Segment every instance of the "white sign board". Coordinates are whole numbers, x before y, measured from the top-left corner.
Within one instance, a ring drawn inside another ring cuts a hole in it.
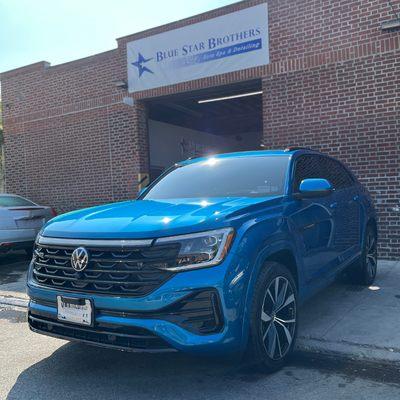
[[[268,64],[269,59],[268,14],[267,3],[258,5],[181,28],[133,41],[127,44],[128,86],[131,93],[230,72]]]

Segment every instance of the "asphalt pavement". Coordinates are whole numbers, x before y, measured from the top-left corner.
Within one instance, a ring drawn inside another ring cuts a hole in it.
[[[24,252],[10,252],[5,254],[0,254],[0,295],[5,295],[10,296],[21,297],[25,297],[25,289],[26,275],[30,259]]]
[[[277,373],[270,375],[252,366],[241,365],[231,360],[196,358],[177,353],[160,355],[136,354],[98,348],[51,338],[31,333],[25,322],[25,309],[7,308],[0,311],[0,366],[0,400],[67,400],[160,399],[167,400],[215,399],[244,400],[265,398],[290,400],[295,399],[394,399],[400,396],[399,370],[387,366],[320,356],[312,354],[296,353],[289,366]]]

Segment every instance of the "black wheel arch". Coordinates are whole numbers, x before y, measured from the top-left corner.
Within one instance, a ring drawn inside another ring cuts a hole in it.
[[[291,273],[296,284],[296,289],[299,290],[299,277],[297,261],[291,249],[282,249],[271,254],[266,257],[264,263],[272,261],[279,263],[285,266]]]
[[[366,234],[369,228],[372,228],[374,231],[376,235],[376,240],[378,240],[378,228],[377,219],[374,217],[370,217],[367,221],[363,234],[362,241],[362,248],[364,247],[366,238]]]

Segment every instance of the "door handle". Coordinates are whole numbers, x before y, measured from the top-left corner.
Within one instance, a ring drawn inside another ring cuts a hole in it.
[[[338,205],[338,203],[336,202],[334,202],[330,204],[330,208],[332,209],[336,209]]]

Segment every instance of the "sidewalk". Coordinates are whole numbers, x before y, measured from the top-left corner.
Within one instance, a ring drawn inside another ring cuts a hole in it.
[[[301,318],[298,337],[297,348],[303,351],[312,351],[374,361],[383,361],[400,363],[400,262],[386,261],[381,260],[378,265],[378,273],[376,281],[370,288],[366,288],[337,283],[310,300],[302,309],[300,314]]]
[[[350,358],[384,362],[395,362],[400,364],[400,262],[386,261],[380,260],[378,267],[378,275],[374,286],[366,288],[341,283],[337,283],[326,289],[308,302],[300,311],[300,319],[297,349],[301,351],[316,352]],[[15,263],[4,265],[4,258],[0,270],[0,305],[27,307],[27,297],[25,293],[26,272],[28,261],[18,258]]]

